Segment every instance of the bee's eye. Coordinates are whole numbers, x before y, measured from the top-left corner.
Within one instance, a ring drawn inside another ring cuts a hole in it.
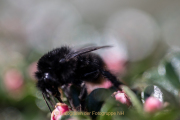
[[[52,77],[51,76],[49,73],[44,73],[43,79],[45,79],[43,80],[47,82],[50,81]]]

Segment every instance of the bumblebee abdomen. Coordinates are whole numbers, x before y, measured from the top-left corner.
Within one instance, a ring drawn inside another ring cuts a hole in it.
[[[79,56],[78,61],[76,74],[77,72],[78,76],[85,81],[91,81],[94,80],[92,81],[96,80],[95,81],[99,79],[100,75],[100,70],[103,69],[104,65],[104,63],[100,56],[94,53],[90,53],[86,54]]]

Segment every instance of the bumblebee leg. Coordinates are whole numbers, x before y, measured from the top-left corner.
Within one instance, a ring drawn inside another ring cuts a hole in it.
[[[108,71],[106,71],[102,70],[101,72],[104,77],[111,81],[114,86],[119,90],[123,90],[120,88],[120,85],[124,84],[122,83],[119,81],[118,81],[116,77]]]
[[[64,92],[64,93],[68,100],[70,105],[74,111],[75,109],[76,111],[75,105],[74,107],[72,96],[71,98],[72,94],[71,96],[70,86],[68,85],[64,85],[61,87]]]
[[[87,92],[85,84],[83,84],[81,88],[81,91],[79,97],[81,108],[82,112],[83,111],[85,110],[85,99],[87,95]]]
[[[47,101],[46,102],[46,97],[50,103],[50,99],[48,99],[47,95],[42,92],[43,97],[51,113],[52,113],[52,111]]]
[[[61,94],[58,92],[55,96],[60,103],[64,103],[63,102],[61,98]]]
[[[46,91],[48,94],[46,95],[48,100],[53,107],[54,108],[55,108],[56,102],[54,98],[54,94],[53,96],[52,92],[50,92],[47,88]]]

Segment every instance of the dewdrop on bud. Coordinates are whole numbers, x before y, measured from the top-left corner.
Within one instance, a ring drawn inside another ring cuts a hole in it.
[[[153,97],[149,97],[145,102],[144,106],[144,110],[147,112],[151,113],[161,109],[162,107],[162,102],[160,102],[157,98]]]
[[[57,103],[55,107],[55,108],[51,114],[51,120],[59,120],[64,113],[69,111],[68,105],[67,105],[64,103]]]

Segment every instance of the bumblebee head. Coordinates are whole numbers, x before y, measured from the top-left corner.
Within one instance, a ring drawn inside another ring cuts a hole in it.
[[[38,81],[37,82],[37,87],[42,91],[45,93],[48,91],[52,93],[53,95],[58,93],[58,88],[59,87],[64,84],[65,84],[67,78],[65,73],[68,73],[67,68],[68,70],[68,63],[60,63],[62,62],[62,58],[63,60],[67,54],[70,53],[71,50],[67,47],[62,47],[53,50],[47,53],[40,58],[37,64],[37,69],[39,70],[35,73],[35,77],[36,77]],[[60,61],[61,59],[61,62]]]

